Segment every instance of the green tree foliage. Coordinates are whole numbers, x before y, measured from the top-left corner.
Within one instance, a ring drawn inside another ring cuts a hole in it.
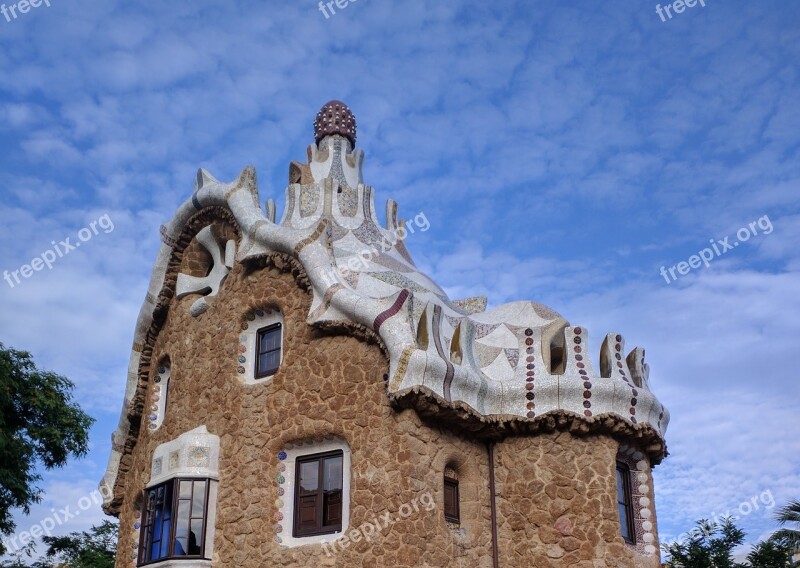
[[[789,544],[783,539],[773,537],[768,540],[761,542],[754,546],[747,557],[747,566],[754,568],[786,568],[791,566],[791,553]]]
[[[783,527],[774,534],[775,538],[785,540],[787,545],[791,547],[794,551],[800,551],[800,500],[793,500],[778,510],[775,517],[781,527]]]
[[[669,568],[736,568],[737,564],[733,561],[733,549],[744,541],[745,533],[735,525],[731,518],[727,518],[718,523],[714,523],[704,519],[697,522],[695,528],[691,530],[688,536],[683,540],[665,544],[663,550],[669,558],[665,565]]]
[[[40,462],[47,469],[64,466],[70,456],[83,457],[88,450],[88,431],[94,420],[83,412],[72,400],[73,383],[63,376],[37,369],[29,353],[7,348],[0,342],[0,534],[10,535],[15,528],[11,510],[18,508],[28,514],[30,505],[40,501],[42,491],[37,485],[41,478],[36,469]],[[6,551],[0,540],[0,554]]]
[[[71,568],[113,568],[114,564],[118,531],[118,524],[108,521],[104,521],[100,526],[94,526],[89,532],[73,533],[64,537],[46,536],[41,538],[48,547],[47,556],[49,560],[57,560],[56,566],[67,566]]]
[[[46,555],[30,565],[22,561],[25,556],[29,557],[35,554],[35,547],[33,543],[15,555],[13,560],[5,562],[0,562],[0,568],[113,568],[115,559],[118,530],[118,524],[108,521],[104,521],[98,526],[93,526],[89,532],[74,532],[67,536],[45,536],[41,539],[47,546]]]
[[[793,546],[791,540],[777,532],[767,540],[753,546],[744,564],[734,562],[733,550],[744,542],[745,532],[735,525],[731,517],[723,519],[721,523],[714,523],[701,519],[683,540],[661,545],[667,559],[664,566],[668,568],[788,568],[794,566],[792,559]]]

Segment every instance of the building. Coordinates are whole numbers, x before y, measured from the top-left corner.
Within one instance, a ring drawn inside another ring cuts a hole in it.
[[[607,334],[597,360],[588,350],[588,330],[570,324],[555,311],[534,302],[516,302],[488,309],[485,297],[454,300],[413,264],[403,237],[429,227],[424,213],[402,222],[395,201],[387,201],[385,228],[378,225],[372,188],[362,182],[363,151],[356,149],[356,120],[344,104],[332,100],[318,113],[307,163],[291,162],[284,214],[278,223],[273,200],[260,207],[254,169],[246,168],[235,182],[222,183],[200,169],[193,194],[161,230],[162,244],[136,328],[123,411],[104,482],[105,511],[121,519],[117,566],[312,567],[526,567],[530,566],[659,567],[658,541],[651,469],[667,455],[663,436],[670,416],[650,390],[644,349],[626,351],[622,335]]]

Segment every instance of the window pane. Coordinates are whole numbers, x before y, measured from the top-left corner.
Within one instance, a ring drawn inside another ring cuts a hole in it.
[[[259,345],[258,347],[259,353],[263,353],[268,350],[267,344],[268,346],[269,333],[261,332],[259,335]]]
[[[188,542],[188,550],[190,555],[200,555],[202,550],[203,536],[203,519],[195,519],[191,521],[191,529]]]
[[[179,499],[187,499],[191,497],[192,481],[180,481]]]
[[[179,535],[181,536],[176,535],[174,552],[174,556],[183,556],[188,554],[188,536],[185,534]]]
[[[618,503],[625,503],[625,492],[624,473],[621,468],[617,468],[616,473],[617,481]]]
[[[258,361],[258,374],[272,373],[278,369],[280,362],[280,352],[272,352],[270,353],[265,353],[260,355]]]
[[[184,539],[188,537],[190,506],[191,502],[188,500],[179,500],[176,524],[175,535],[177,539]],[[176,555],[178,548],[176,544]]]
[[[319,464],[316,460],[314,461],[301,463],[300,468],[300,476],[299,487],[301,495],[306,495],[310,493],[316,494],[319,486]]]
[[[147,501],[146,514],[148,520],[152,521],[152,515],[154,514],[157,500],[156,497],[156,490],[150,490],[147,494]]]
[[[178,504],[177,517],[177,525],[179,531],[181,526],[182,527],[188,526],[187,522],[188,522],[190,511],[191,501],[187,500],[179,500]]]
[[[326,458],[323,465],[324,472],[323,513],[323,526],[337,526],[341,524],[342,514],[342,492],[343,478],[342,474],[343,462],[343,456],[334,456],[336,457]]]
[[[276,350],[280,348],[280,339],[281,333],[279,328],[265,334],[264,341],[264,350]]]
[[[161,531],[162,536],[160,542],[160,548],[158,553],[157,558],[163,558],[169,555],[169,544],[171,523],[167,519],[162,525]]]
[[[152,489],[148,501],[152,508],[152,516],[147,521],[151,525],[148,529],[152,531],[152,536],[147,539],[148,543],[148,547],[146,550],[146,560],[155,560],[166,557],[169,553],[169,542],[171,523],[172,492],[173,486],[171,482]]]
[[[265,360],[264,365],[262,368],[265,371],[273,371],[278,369],[280,362],[280,351],[274,351],[269,353],[265,354],[264,359]]]
[[[280,347],[280,337],[281,335],[280,328],[278,328],[273,330],[261,333],[259,340],[259,352],[262,352],[279,349]]]
[[[206,481],[196,481],[194,484],[194,492],[192,504],[192,518],[201,518],[205,516],[205,511]]]
[[[621,533],[623,537],[627,540],[632,540],[629,532],[629,522],[627,508],[623,505],[619,505],[619,513],[621,528]]]
[[[326,458],[324,465],[324,473],[325,477],[324,482],[324,488],[326,492],[331,491],[341,491],[343,479],[342,473],[343,463],[343,456],[336,456],[334,457]]]

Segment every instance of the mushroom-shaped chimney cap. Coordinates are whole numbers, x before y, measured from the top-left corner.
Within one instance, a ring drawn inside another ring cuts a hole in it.
[[[318,144],[324,137],[337,134],[346,138],[350,141],[352,146],[355,147],[356,139],[356,122],[355,117],[347,105],[337,100],[332,100],[324,105],[318,113],[314,123],[315,137],[315,142]]]

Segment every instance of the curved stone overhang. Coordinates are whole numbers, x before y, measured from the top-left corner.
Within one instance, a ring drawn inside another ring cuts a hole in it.
[[[161,229],[162,241],[145,300],[138,317],[121,420],[112,438],[112,455],[102,484],[115,490],[103,505],[110,514],[118,510],[124,483],[120,471],[121,458],[133,450],[142,420],[149,354],[174,292],[181,251],[205,224],[223,218],[241,234],[238,243],[221,244],[217,261],[246,263],[272,258],[288,266],[313,296],[307,323],[324,327],[342,325],[376,335],[389,360],[388,397],[398,405],[416,408],[420,414],[443,419],[485,437],[560,429],[578,432],[602,432],[639,442],[657,464],[666,454],[664,436],[670,415],[649,389],[649,367],[644,361],[644,350],[637,347],[625,356],[623,336],[611,333],[604,339],[596,372],[588,352],[588,331],[572,326],[557,313],[535,302],[515,302],[486,310],[484,298],[452,302],[436,283],[416,268],[403,242],[412,226],[398,218],[397,203],[387,201],[385,227],[381,227],[375,214],[373,189],[362,182],[363,151],[352,151],[348,139],[333,135],[310,147],[308,164],[292,163],[283,218],[277,223],[272,199],[260,208],[255,170],[248,166],[233,183],[221,183],[203,169],[198,172],[193,195]],[[191,313],[202,314],[203,301]]]

